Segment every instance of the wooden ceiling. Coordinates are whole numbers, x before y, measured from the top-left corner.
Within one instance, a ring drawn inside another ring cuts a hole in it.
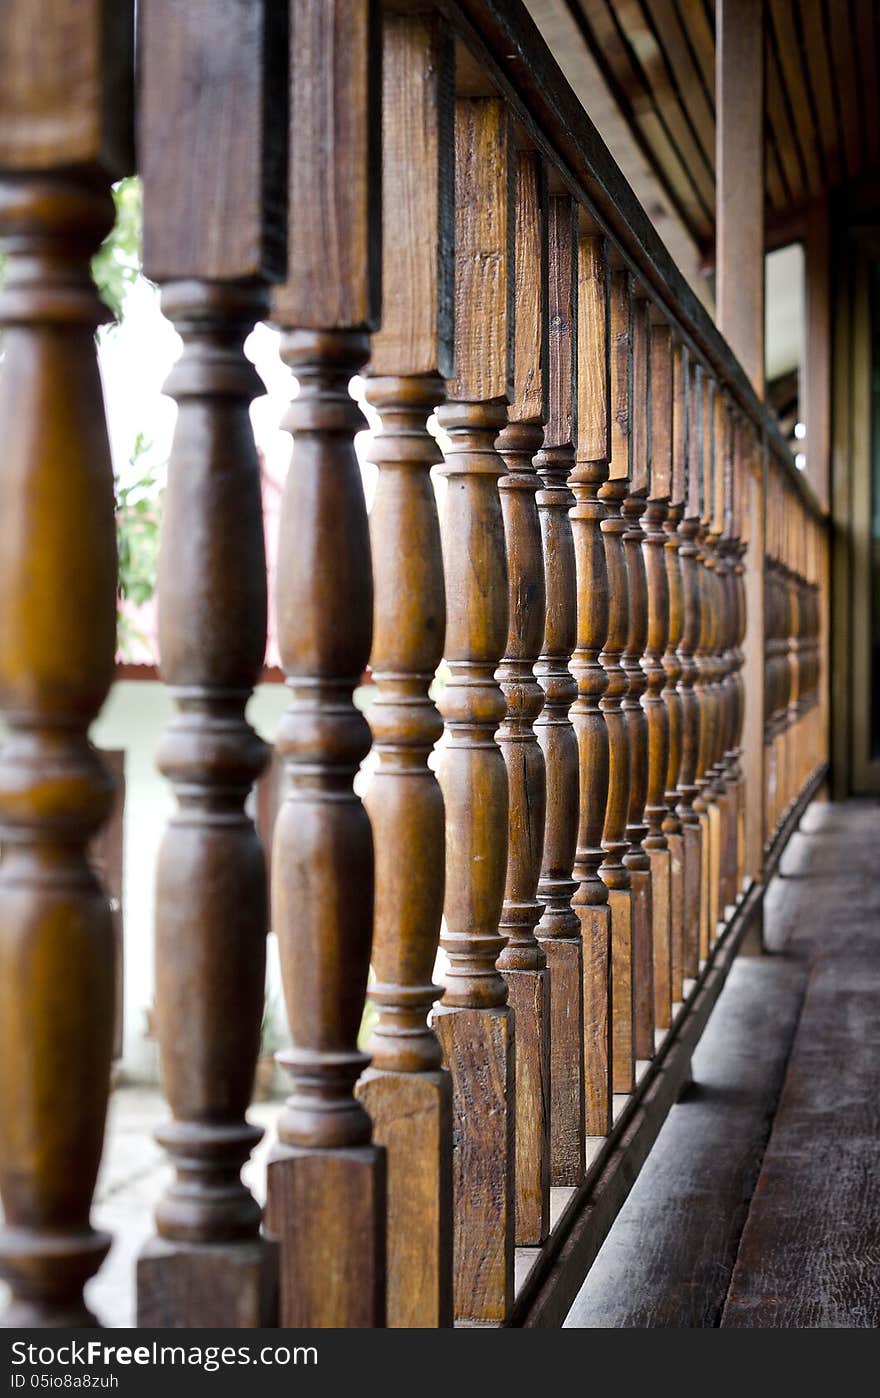
[[[876,0],[766,0],[766,173],[768,244],[780,243],[810,200],[875,170],[880,162],[880,97],[878,87],[880,23]],[[690,233],[704,250],[710,251],[714,236],[715,59],[714,0],[564,0],[646,158],[656,170],[667,195]]]

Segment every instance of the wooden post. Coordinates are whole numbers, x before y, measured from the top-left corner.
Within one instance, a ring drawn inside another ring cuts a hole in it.
[[[745,623],[743,646],[743,684],[744,706],[742,747],[744,767],[744,824],[743,839],[744,855],[743,878],[749,881],[759,877],[763,866],[765,834],[764,829],[765,752],[764,739],[765,655],[765,599],[764,578],[766,457],[764,447],[749,428],[745,480],[747,496],[744,512],[746,550],[743,561],[742,587],[744,599]]]
[[[692,809],[699,819],[700,845],[698,958],[701,963],[707,957],[710,946],[710,899],[711,863],[709,800],[708,796],[710,756],[714,734],[715,715],[712,688],[712,646],[715,617],[712,603],[709,561],[711,557],[710,527],[711,483],[713,453],[714,381],[704,372],[698,376],[696,391],[699,395],[696,441],[700,444],[694,466],[699,476],[699,513],[695,535],[695,588],[698,599],[699,623],[696,632],[694,694],[698,715],[698,740],[694,779],[695,792]]]
[[[764,347],[764,140],[764,0],[716,0],[716,217],[717,319],[719,328],[741,362],[759,398],[763,398],[765,378]]]
[[[444,647],[445,603],[440,535],[431,467],[442,455],[425,422],[444,396],[444,378],[452,373],[452,45],[448,29],[439,19],[388,14],[383,27],[383,224],[392,232],[383,242],[383,322],[374,339],[366,397],[380,413],[381,429],[369,448],[380,474],[370,521],[374,577],[373,674],[377,693],[369,714],[378,761],[366,798],[375,844],[376,894],[371,997],[380,1015],[368,1048],[373,1060],[357,1090],[372,1118],[374,1139],[386,1147],[388,1175],[388,1326],[434,1328],[452,1325],[452,1154],[451,1083],[436,1036],[425,1020],[441,990],[432,984],[444,895],[444,809],[441,791],[427,760],[443,726],[429,692]]]
[[[701,834],[699,814],[694,810],[701,726],[700,708],[695,692],[698,669],[695,654],[700,637],[701,621],[697,543],[702,505],[702,402],[700,366],[690,359],[685,390],[688,396],[688,444],[684,511],[678,530],[680,543],[679,554],[682,582],[682,634],[678,650],[681,672],[678,687],[681,705],[682,749],[678,788],[679,800],[677,812],[682,825],[684,860],[684,949],[683,972],[685,977],[694,977],[699,969],[700,947]]]
[[[571,711],[579,752],[579,822],[574,873],[578,886],[572,902],[581,926],[583,957],[585,1124],[587,1136],[601,1137],[611,1129],[612,1116],[611,916],[607,888],[599,872],[603,857],[602,841],[609,785],[609,738],[602,703],[609,681],[601,659],[609,631],[609,583],[605,544],[601,529],[607,513],[600,494],[607,477],[611,446],[610,285],[607,242],[590,232],[580,237],[578,258],[576,463],[570,482],[575,501],[571,516],[575,552],[577,591],[577,642],[570,666],[579,690]]]
[[[115,645],[116,569],[113,481],[94,337],[95,328],[109,317],[90,279],[90,259],[114,223],[110,182],[131,170],[132,6],[103,0],[49,0],[36,12],[28,0],[4,4],[0,72],[0,242],[8,260],[0,302],[3,356],[0,384],[3,466],[0,475],[0,708],[9,730],[0,758],[0,1180],[5,1222],[0,1237],[0,1271],[12,1290],[4,1324],[23,1328],[95,1325],[82,1288],[102,1263],[111,1239],[90,1226],[90,1206],[101,1155],[113,1041],[115,964],[112,912],[88,860],[88,845],[111,811],[114,784],[87,737],[112,681]]]
[[[545,564],[546,609],[543,647],[535,670],[544,690],[545,706],[535,726],[545,759],[547,800],[541,873],[537,894],[544,911],[535,932],[545,952],[550,976],[550,1082],[551,1186],[577,1186],[583,1178],[584,1130],[583,960],[580,923],[571,901],[578,885],[573,876],[578,830],[579,774],[578,745],[569,711],[579,691],[569,665],[577,638],[577,577],[570,509],[575,499],[567,483],[575,462],[577,370],[577,282],[578,270],[577,207],[569,196],[556,196],[549,202],[549,412],[542,449],[535,458],[542,485],[537,497]]]
[[[630,782],[625,833],[629,846],[622,862],[630,874],[631,891],[634,1051],[636,1059],[649,1060],[654,1054],[652,899],[650,857],[643,843],[648,831],[645,819],[649,770],[648,723],[642,701],[647,688],[647,676],[642,661],[647,643],[649,625],[646,565],[642,546],[646,535],[642,524],[649,481],[651,445],[650,304],[641,297],[634,304],[632,347],[633,372],[632,405],[632,466],[628,492],[621,507],[626,530],[623,535],[629,599],[629,621],[626,643],[621,662],[629,682],[622,704],[627,726],[630,761]]]
[[[273,1323],[276,1253],[260,1237],[261,1209],[240,1179],[240,1169],[263,1132],[247,1122],[264,1004],[267,897],[264,854],[244,801],[266,762],[266,749],[244,717],[263,660],[266,634],[266,578],[259,466],[248,407],[263,385],[243,351],[244,339],[268,311],[267,279],[284,278],[284,125],[273,105],[286,97],[286,25],[278,5],[173,1],[144,9],[140,31],[142,172],[145,198],[145,270],[163,288],[162,307],[183,338],[184,351],[166,386],[179,405],[163,514],[159,580],[159,634],[162,671],[178,709],[161,742],[157,763],[175,787],[179,806],[166,831],[158,859],[156,919],[156,1008],[165,1089],[174,1119],[156,1133],[178,1171],[157,1210],[157,1230],[138,1263],[138,1321],[149,1327],[258,1326]],[[243,114],[233,127],[221,120],[231,101]],[[191,166],[187,155],[204,145],[203,158]]]
[[[651,889],[651,925],[654,1023],[658,1029],[667,1029],[671,1022],[672,988],[671,918],[671,879],[669,839],[663,828],[667,813],[665,797],[670,747],[670,707],[665,691],[667,677],[663,662],[670,639],[670,602],[664,527],[667,520],[672,489],[673,420],[673,347],[669,327],[658,323],[651,328],[651,442],[650,475],[643,547],[646,571],[648,626],[644,663],[648,683],[644,703],[647,724],[648,768],[645,813],[647,833],[643,843],[650,861]]]
[[[812,202],[808,209],[804,249],[805,323],[804,406],[806,462],[806,476],[821,506],[827,510],[830,499],[830,473],[832,376],[831,370],[832,330],[831,243],[828,199]]]
[[[292,1046],[280,1056],[295,1085],[279,1121],[279,1139],[268,1167],[267,1225],[280,1241],[280,1324],[285,1327],[372,1327],[385,1323],[385,1154],[371,1139],[371,1120],[352,1089],[367,1060],[357,1046],[370,960],[374,896],[373,845],[368,817],[351,785],[370,744],[370,727],[351,699],[372,647],[372,581],[367,515],[353,439],[364,419],[348,392],[349,380],[370,358],[369,332],[378,326],[381,216],[379,40],[377,7],[369,0],[292,0],[290,49],[291,133],[288,282],[274,294],[273,313],[282,328],[282,358],[299,379],[300,391],[283,420],[295,441],[282,504],[276,586],[278,640],[291,699],[276,742],[286,764],[287,791],[276,821],[272,863],[272,924],[277,934]]]
[[[546,598],[542,544],[536,497],[540,485],[533,458],[541,445],[548,408],[548,257],[546,179],[537,154],[524,150],[516,154],[514,391],[506,426],[495,443],[508,471],[499,481],[508,565],[508,636],[498,675],[508,708],[497,736],[507,767],[509,789],[508,864],[500,932],[508,941],[497,962],[506,979],[516,1026],[516,1245],[540,1246],[549,1231],[550,1145],[550,989],[546,954],[534,931],[542,912],[536,893],[541,866],[546,804],[545,763],[533,724],[543,708],[544,694],[534,670],[543,645]]]
[[[513,147],[510,115],[503,101],[492,98],[458,98],[455,107],[455,374],[437,418],[449,437],[444,474],[449,478],[442,531],[447,606],[446,659],[450,672],[440,705],[448,730],[439,773],[446,806],[446,931],[441,943],[449,958],[446,987],[434,1024],[453,1078],[455,1233],[454,1307],[457,1321],[503,1323],[513,1302],[515,1078],[513,1024],[506,982],[495,966],[505,940],[499,933],[508,853],[508,776],[495,735],[508,707],[495,676],[508,633],[508,583],[499,480],[506,470],[494,443],[505,423],[512,389],[513,190]]]
[[[629,690],[629,678],[621,663],[629,632],[630,606],[624,539],[627,526],[620,509],[628,494],[632,463],[632,345],[633,299],[632,276],[626,269],[617,269],[611,280],[611,452],[608,481],[601,487],[600,494],[608,510],[601,526],[605,544],[608,578],[609,620],[607,637],[600,659],[609,682],[600,704],[606,720],[609,745],[609,787],[602,841],[604,857],[600,872],[609,892],[611,915],[611,953],[613,1090],[618,1093],[632,1092],[635,1082],[634,1006],[631,878],[622,860],[630,845],[625,835],[630,793],[630,741],[623,701]]]
[[[687,347],[674,338],[672,346],[672,466],[670,504],[665,525],[665,553],[669,599],[669,634],[663,661],[665,684],[663,691],[669,718],[669,754],[664,798],[667,810],[663,825],[670,857],[670,970],[672,1004],[682,1001],[685,959],[685,860],[683,827],[678,811],[680,778],[683,749],[682,699],[679,687],[683,668],[678,652],[683,632],[683,583],[680,556],[681,536],[679,530],[685,504],[689,399],[687,388],[689,373]]]

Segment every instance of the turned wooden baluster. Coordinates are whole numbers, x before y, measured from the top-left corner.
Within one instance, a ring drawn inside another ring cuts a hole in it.
[[[672,1004],[682,1001],[685,958],[685,857],[683,828],[678,810],[683,728],[681,695],[679,689],[682,667],[678,652],[683,633],[683,583],[679,552],[681,540],[679,531],[685,500],[688,441],[688,350],[680,341],[674,340],[672,364],[672,454],[671,498],[664,530],[666,539],[664,548],[669,598],[669,633],[663,660],[665,679],[663,694],[669,718],[669,753],[664,797],[667,809],[663,823],[670,859],[670,972]]]
[[[671,1022],[672,988],[670,852],[664,825],[667,814],[665,795],[670,749],[670,714],[664,693],[667,677],[663,662],[670,635],[670,604],[664,529],[672,487],[673,411],[673,368],[671,335],[668,327],[660,324],[651,327],[650,373],[651,377],[651,434],[650,477],[643,546],[647,585],[648,625],[644,662],[647,684],[644,702],[647,727],[648,761],[645,815],[648,830],[642,844],[650,859],[653,969],[653,1006],[655,1027],[666,1030]]]
[[[609,583],[605,543],[601,528],[607,512],[599,493],[607,478],[611,446],[610,285],[607,243],[601,236],[586,234],[579,239],[576,349],[577,363],[576,464],[569,481],[576,502],[570,514],[575,551],[577,592],[577,640],[570,667],[579,691],[571,711],[579,752],[579,818],[574,875],[578,886],[572,902],[581,926],[583,957],[585,1124],[587,1136],[601,1137],[611,1129],[612,1113],[611,917],[607,888],[599,872],[604,856],[602,842],[609,783],[609,739],[602,703],[609,681],[601,659],[609,628]]]
[[[383,321],[374,338],[366,398],[379,412],[382,428],[369,447],[380,474],[370,521],[374,582],[372,670],[377,694],[369,712],[378,762],[366,798],[375,847],[375,923],[371,996],[380,1016],[368,1047],[373,1062],[357,1089],[372,1118],[374,1139],[386,1147],[388,1176],[388,1324],[393,1327],[438,1327],[452,1324],[452,1195],[451,1078],[441,1063],[440,1045],[426,1018],[440,990],[432,984],[444,895],[444,807],[439,785],[427,762],[443,725],[428,692],[444,649],[445,603],[439,525],[430,468],[442,456],[425,423],[444,396],[444,377],[452,373],[452,48],[448,28],[436,19],[387,15],[383,27],[383,223]]]
[[[652,901],[650,856],[642,844],[647,834],[645,815],[648,780],[648,723],[642,700],[647,688],[647,675],[641,663],[648,637],[648,607],[646,567],[642,546],[645,538],[642,517],[645,513],[650,463],[650,302],[640,298],[634,304],[632,343],[633,383],[631,404],[632,438],[632,468],[628,492],[621,508],[626,530],[623,535],[629,599],[629,626],[621,662],[628,679],[628,690],[621,703],[627,726],[630,760],[630,782],[625,833],[629,846],[623,860],[631,880],[632,965],[635,1058],[644,1060],[654,1056]]]
[[[698,740],[694,782],[696,789],[692,810],[698,815],[701,840],[699,895],[699,960],[704,960],[708,954],[711,940],[710,919],[712,864],[709,805],[710,765],[715,726],[712,653],[715,620],[709,563],[712,547],[710,532],[711,484],[714,454],[714,383],[704,371],[700,376],[700,399],[696,426],[701,450],[695,466],[701,477],[700,495],[701,507],[695,542],[695,575],[700,619],[694,656],[696,668],[694,694],[698,710]]]
[[[508,585],[499,481],[506,469],[493,444],[507,420],[507,403],[512,390],[513,150],[510,116],[503,101],[491,98],[459,98],[455,106],[455,375],[437,417],[450,438],[445,453],[448,485],[443,522],[443,553],[447,604],[446,659],[450,671],[440,706],[448,730],[439,773],[446,806],[446,931],[440,941],[449,958],[446,989],[434,1023],[453,1079],[455,1233],[454,1303],[456,1320],[503,1323],[513,1301],[515,1085],[513,1023],[506,982],[495,964],[505,942],[498,929],[504,895],[508,840],[508,771],[494,735],[507,710],[496,675],[508,632]]]
[[[90,1226],[90,1206],[102,1148],[113,1039],[115,955],[111,910],[86,856],[90,840],[112,810],[112,780],[87,737],[112,681],[115,643],[116,562],[113,482],[94,338],[95,327],[109,317],[90,279],[90,259],[114,222],[109,182],[131,169],[131,5],[85,0],[75,8],[56,0],[36,12],[28,0],[12,0],[3,7],[3,41],[0,50],[0,244],[7,258],[0,304],[3,358],[0,379],[3,467],[0,477],[0,709],[8,727],[0,758],[0,1184],[5,1220],[0,1236],[0,1272],[12,1289],[3,1323],[8,1327],[94,1326],[82,1289],[106,1255],[111,1238]]]
[[[774,806],[776,783],[776,769],[774,739],[775,727],[776,697],[778,690],[777,639],[779,621],[778,616],[778,593],[774,552],[775,531],[776,478],[771,470],[767,475],[765,540],[764,553],[764,633],[765,637],[764,704],[764,743],[765,751],[764,774],[764,841],[766,847],[772,839],[775,825]]]
[[[264,853],[244,803],[268,753],[243,715],[265,655],[266,579],[259,467],[248,404],[263,388],[243,349],[244,338],[268,310],[267,279],[284,277],[284,123],[264,116],[267,101],[285,101],[285,25],[278,6],[174,2],[144,9],[140,32],[142,172],[145,193],[144,256],[147,274],[163,286],[162,307],[183,339],[183,353],[165,388],[179,405],[163,514],[158,593],[161,667],[177,708],[158,749],[157,764],[174,786],[179,806],[168,826],[158,858],[156,916],[156,1009],[165,1089],[174,1119],[156,1132],[178,1173],[157,1208],[157,1231],[138,1262],[138,1321],[147,1326],[257,1326],[271,1323],[277,1257],[260,1235],[261,1211],[239,1174],[262,1131],[247,1122],[264,1005],[267,897]],[[203,141],[205,157],[181,179],[180,158]],[[239,105],[243,118],[231,129],[220,119],[230,101]],[[225,238],[211,236],[219,217],[224,217]],[[227,202],[217,209],[218,189]]]
[[[535,670],[544,691],[545,706],[534,726],[545,758],[547,804],[538,897],[544,908],[536,933],[546,955],[550,979],[550,1082],[551,1186],[576,1186],[582,1181],[584,1150],[584,1067],[581,927],[571,901],[578,886],[572,875],[577,844],[579,785],[578,745],[569,712],[578,690],[568,665],[577,639],[577,584],[573,535],[569,511],[574,500],[567,483],[575,461],[577,358],[577,207],[568,196],[557,196],[549,201],[549,411],[542,448],[535,460],[543,486],[537,495],[545,564],[546,611],[543,647]]]
[[[697,567],[696,536],[700,528],[702,451],[700,367],[690,359],[687,366],[688,424],[684,515],[678,526],[680,567],[682,583],[682,632],[678,652],[681,670],[678,686],[681,715],[681,760],[679,772],[677,814],[681,822],[684,845],[684,944],[683,975],[694,978],[699,968],[701,841],[700,818],[692,806],[698,790],[695,783],[700,737],[700,711],[693,687],[698,673],[695,652],[700,636],[701,617]]]
[[[721,916],[725,915],[735,902],[737,772],[735,746],[737,700],[735,671],[736,667],[736,603],[734,519],[733,514],[733,488],[737,425],[735,413],[730,403],[725,399],[725,439],[721,513],[722,531],[718,549],[718,571],[720,576],[724,622],[722,662],[722,704],[724,716],[719,770],[725,793],[722,802],[722,835],[720,896]]]
[[[364,419],[347,391],[350,378],[370,357],[369,331],[378,324],[381,175],[379,164],[380,71],[376,8],[367,0],[295,0],[291,10],[291,138],[288,281],[273,298],[273,315],[282,328],[281,357],[299,379],[300,391],[283,420],[295,441],[282,502],[276,587],[278,642],[291,700],[276,737],[286,767],[287,791],[277,817],[272,858],[272,902],[292,1044],[280,1057],[295,1085],[279,1120],[279,1138],[268,1167],[267,1225],[280,1241],[280,1324],[285,1327],[371,1327],[385,1322],[385,1151],[371,1142],[371,1120],[352,1090],[367,1059],[356,1047],[370,961],[373,918],[373,848],[369,819],[351,785],[370,744],[370,727],[351,699],[371,650],[372,587],[368,525],[354,438]]]
[[[722,699],[724,615],[720,589],[719,558],[718,550],[722,527],[721,512],[718,506],[718,485],[723,479],[723,394],[712,384],[707,395],[707,431],[709,442],[706,451],[708,458],[705,477],[707,502],[703,549],[704,587],[709,620],[705,666],[709,721],[706,745],[706,762],[702,794],[708,818],[708,851],[706,886],[707,908],[707,945],[711,946],[717,937],[718,917],[720,912],[721,800],[725,793],[720,777],[719,763],[723,752],[723,703]]]
[[[508,708],[497,735],[507,769],[509,786],[508,865],[500,932],[508,940],[497,961],[506,978],[516,1026],[516,1244],[520,1246],[540,1245],[549,1230],[550,1144],[550,990],[546,956],[533,931],[542,913],[536,890],[541,869],[546,800],[545,764],[533,724],[543,708],[544,694],[534,671],[543,643],[546,601],[542,544],[536,497],[540,485],[533,459],[542,444],[547,408],[547,185],[538,156],[523,150],[516,155],[514,391],[506,426],[495,443],[508,471],[499,483],[507,553],[509,621],[505,653],[497,673]]]
[[[744,561],[747,546],[744,536],[744,515],[748,477],[746,430],[742,420],[737,417],[733,448],[732,481],[732,540],[729,579],[732,614],[732,705],[733,709],[731,763],[733,802],[731,841],[731,902],[736,902],[741,895],[743,882],[745,781],[742,765],[742,736],[745,707],[743,672],[743,648],[746,624]]]
[[[621,663],[629,631],[630,605],[624,538],[627,526],[620,509],[628,493],[632,461],[632,275],[621,268],[611,275],[611,450],[609,479],[599,490],[608,512],[601,524],[607,560],[609,611],[608,633],[600,659],[609,682],[600,703],[607,724],[609,747],[609,787],[602,841],[604,857],[600,872],[608,889],[611,918],[612,1049],[614,1092],[632,1092],[635,1081],[634,1007],[631,886],[629,872],[622,860],[630,845],[625,835],[630,793],[630,741],[623,701],[629,690],[629,678]]]

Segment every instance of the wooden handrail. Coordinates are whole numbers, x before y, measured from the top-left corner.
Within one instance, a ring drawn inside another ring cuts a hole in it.
[[[157,1015],[171,1123],[158,1132],[176,1169],[137,1272],[141,1324],[357,1327],[533,1324],[569,1296],[643,1162],[779,847],[826,761],[821,592],[828,575],[825,519],[743,369],[676,268],[518,0],[253,0],[168,0],[142,20],[140,106],[148,265],[185,347],[168,385],[179,406],[162,530],[160,629],[163,674],[176,707],[158,756],[178,800],[157,866]],[[46,86],[50,119],[78,112],[55,54],[51,83],[25,0],[10,0],[24,81],[0,84],[0,235],[8,252],[0,422],[13,451],[2,479],[0,707],[12,734],[0,757],[0,958],[7,1055],[0,1078],[0,1271],[12,1281],[14,1319],[89,1322],[81,1291],[110,1241],[89,1223],[109,1082],[113,981],[112,926],[88,856],[112,793],[86,732],[113,678],[113,531],[110,466],[92,334],[100,314],[87,263],[112,215],[108,186],[120,162],[100,144],[50,151],[42,174],[30,97]],[[243,347],[253,321],[271,313],[299,388],[281,424],[294,436],[277,540],[277,638],[290,698],[275,744],[284,782],[267,873],[290,1032],[291,1095],[276,1121],[264,1211],[239,1173],[260,1133],[247,1119],[265,968],[267,864],[250,817],[250,790],[268,755],[245,716],[267,633],[263,523],[249,405],[260,387]],[[82,0],[75,23],[101,77],[89,101],[133,74],[129,52],[99,60],[90,19],[118,13],[106,0]],[[366,455],[379,469],[372,510],[354,439],[364,423],[349,384],[361,369],[380,424]],[[375,682],[368,716],[354,692],[368,664]],[[378,1012],[368,1045],[360,1038],[367,995]],[[533,1276],[517,1298],[517,1245]],[[51,1087],[63,1079],[78,1089],[57,1105]]]
[[[705,307],[679,269],[562,71],[521,0],[437,0],[464,42],[509,103],[520,122],[582,206],[588,210],[669,324],[724,384],[761,434],[785,478],[793,485],[806,509],[816,518],[826,517],[807,479],[801,473],[770,409],[758,399],[743,369]]]

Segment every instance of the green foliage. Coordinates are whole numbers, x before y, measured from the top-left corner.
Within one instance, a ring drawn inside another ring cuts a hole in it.
[[[136,437],[125,480],[116,478],[116,503],[118,566],[118,594],[120,599],[138,607],[149,601],[155,593],[162,498],[162,472],[156,463],[147,461],[152,447],[141,432]],[[126,640],[144,640],[120,606],[118,613],[118,630],[120,647],[124,649]]]
[[[91,261],[92,274],[100,296],[118,321],[122,319],[124,298],[127,291],[137,280],[141,273],[142,193],[140,179],[133,175],[120,180],[113,188],[116,217],[114,226]]]

